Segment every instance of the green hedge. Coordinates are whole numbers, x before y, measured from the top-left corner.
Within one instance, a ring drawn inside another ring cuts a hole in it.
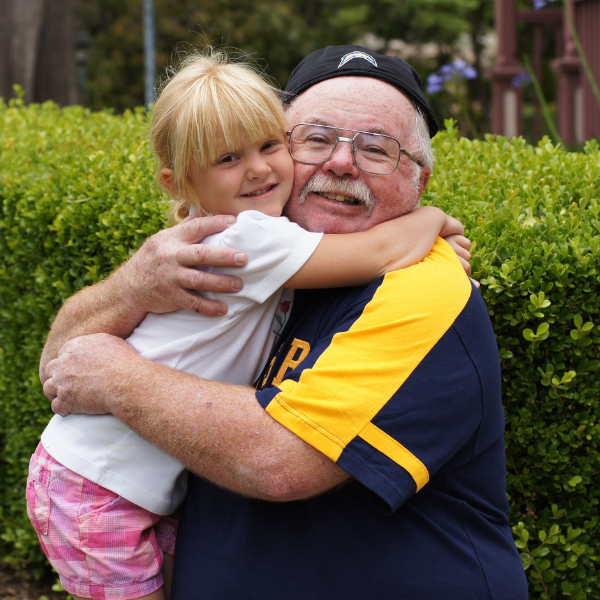
[[[42,574],[47,564],[25,512],[24,496],[26,475],[29,459],[51,414],[42,392],[37,372],[40,353],[51,319],[62,303],[77,290],[96,281],[120,264],[148,236],[163,226],[165,213],[154,179],[154,165],[147,139],[147,119],[143,110],[117,117],[109,112],[92,113],[78,106],[62,110],[52,103],[24,107],[18,101],[0,105],[0,351],[0,561],[18,570],[27,570],[37,576]]]
[[[528,573],[531,598],[600,598],[600,576],[596,576],[600,546],[599,485],[595,485],[600,467],[599,361],[600,339],[600,269],[600,152],[597,142],[589,142],[582,153],[566,153],[545,140],[535,148],[518,139],[490,138],[480,142],[459,138],[452,124],[434,139],[439,162],[424,199],[462,219],[474,244],[473,274],[480,279],[500,347],[503,370],[509,500],[514,534]],[[142,111],[115,116],[108,112],[92,113],[78,107],[60,110],[52,104],[25,107],[18,101],[0,105],[0,251],[3,258],[0,272],[0,562],[41,575],[45,565],[24,509],[24,486],[28,460],[51,413],[38,380],[37,365],[47,327],[59,305],[75,291],[108,273],[164,222],[164,208],[154,182],[154,167],[146,138],[147,120]]]

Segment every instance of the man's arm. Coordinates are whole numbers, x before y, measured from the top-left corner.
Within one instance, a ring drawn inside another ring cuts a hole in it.
[[[64,415],[70,412],[110,412],[146,439],[174,457],[191,470],[219,485],[241,494],[266,500],[287,501],[311,497],[333,488],[349,478],[348,474],[326,457],[270,417],[258,403],[252,388],[204,380],[143,358],[124,341],[101,333],[72,340],[61,350],[58,359],[48,364],[47,373],[51,378],[44,384],[44,391],[49,398],[54,398],[53,410]]]
[[[107,279],[76,294],[63,305],[53,324],[43,351],[40,364],[40,380],[46,381],[45,368],[48,362],[57,357],[59,349],[68,341],[78,336],[94,333],[107,333],[120,337],[127,337],[140,322],[148,312],[162,313],[184,308],[211,316],[225,313],[227,309],[223,303],[207,299],[190,291],[191,289],[218,292],[228,292],[240,290],[243,284],[239,278],[212,274],[189,267],[203,265],[236,267],[245,265],[246,255],[233,249],[203,245],[198,242],[207,236],[225,229],[235,222],[235,217],[222,215],[214,217],[188,220],[174,227],[159,232],[148,239],[133,257],[125,263]]]

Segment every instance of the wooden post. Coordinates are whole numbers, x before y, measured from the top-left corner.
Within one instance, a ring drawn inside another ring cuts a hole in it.
[[[496,27],[498,39],[498,55],[496,68],[488,74],[492,82],[492,129],[493,133],[510,137],[522,135],[522,92],[512,86],[512,79],[523,70],[518,65],[516,54],[517,50],[517,13],[516,0],[495,0],[495,7]]]
[[[600,85],[600,0],[577,0],[573,6],[577,31],[586,57],[597,84]],[[581,128],[581,137],[577,139],[579,143],[592,138],[600,139],[600,106],[584,73],[582,67],[580,76],[581,88],[581,100],[577,107],[576,132]]]
[[[537,79],[541,87],[543,87],[543,32],[541,23],[534,23],[533,40],[532,65]],[[536,94],[534,101],[535,108],[533,134],[535,139],[540,139],[542,136],[542,114],[541,103]]]
[[[558,132],[563,142],[568,145],[572,145],[582,142],[583,131],[581,125],[582,112],[581,77],[581,64],[577,54],[577,50],[570,31],[568,20],[565,15],[563,23],[564,55],[551,62],[552,69],[557,73],[557,110]],[[576,14],[573,0],[568,0],[571,7],[572,14]]]

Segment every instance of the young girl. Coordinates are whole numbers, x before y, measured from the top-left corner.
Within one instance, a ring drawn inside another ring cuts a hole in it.
[[[151,135],[159,166],[159,180],[174,198],[172,213],[175,222],[192,214],[223,213],[237,216],[237,222],[224,232],[209,237],[204,242],[244,250],[248,256],[247,265],[238,271],[245,285],[240,293],[212,295],[227,300],[228,314],[215,319],[184,310],[166,314],[149,314],[127,340],[144,356],[199,376],[237,384],[251,384],[259,375],[274,342],[273,322],[283,289],[364,285],[390,270],[410,266],[427,255],[437,236],[459,232],[460,224],[435,208],[426,208],[355,235],[326,235],[308,232],[280,216],[293,184],[293,164],[286,145],[286,121],[276,92],[248,66],[229,63],[224,55],[191,57],[165,87],[154,109]],[[161,600],[168,596],[168,585],[163,587],[163,556],[173,555],[177,522],[173,515],[185,495],[186,474],[182,465],[135,434],[113,416],[70,415],[52,418],[31,461],[27,491],[28,511],[46,555],[59,574],[63,587],[77,598],[114,599],[144,598]]]

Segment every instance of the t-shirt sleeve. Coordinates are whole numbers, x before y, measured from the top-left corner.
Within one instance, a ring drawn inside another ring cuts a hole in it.
[[[323,234],[309,232],[284,217],[271,217],[255,211],[245,211],[238,215],[236,224],[223,232],[219,239],[219,246],[233,248],[244,251],[248,257],[247,265],[240,269],[223,269],[219,271],[238,276],[243,280],[243,289],[231,297],[246,298],[253,302],[262,303],[280,288],[303,266],[313,253],[322,239]]]
[[[459,264],[440,256],[439,243],[437,254],[416,267],[389,274],[370,296],[346,308],[343,317],[328,335],[315,341],[313,347],[299,339],[293,341],[297,348],[282,348],[291,368],[286,371],[286,359],[274,367],[273,386],[257,392],[257,399],[273,418],[334,461],[375,495],[387,512],[395,511],[410,496],[427,484],[431,476],[460,452],[469,452],[468,447],[482,420],[482,388],[477,370],[456,326],[470,305],[472,289]]]

